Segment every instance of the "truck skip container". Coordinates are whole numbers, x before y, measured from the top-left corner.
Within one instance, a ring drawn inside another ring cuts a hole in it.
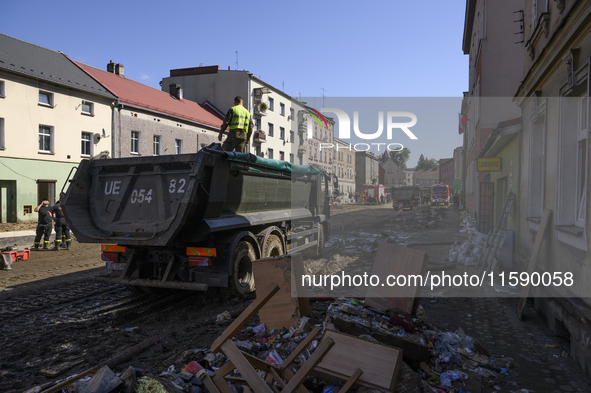
[[[101,243],[102,258],[110,269],[119,270],[118,277],[110,276],[107,280],[125,285],[134,292],[154,292],[154,288],[171,288],[195,290],[207,290],[210,286],[229,287],[242,296],[255,289],[252,264],[256,259],[305,251],[321,256],[329,231],[327,220],[330,216],[329,196],[325,192],[328,188],[329,176],[318,167],[293,165],[288,162],[261,158],[248,153],[225,153],[217,142],[193,154],[83,160],[70,183],[62,205],[68,223],[80,243]]]

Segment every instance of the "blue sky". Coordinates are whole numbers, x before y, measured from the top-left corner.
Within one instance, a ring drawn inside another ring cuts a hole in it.
[[[468,84],[468,57],[461,52],[465,0],[446,1],[434,0],[414,1],[402,0],[361,2],[355,1],[242,2],[158,1],[86,2],[66,0],[52,2],[34,1],[4,2],[0,16],[0,32],[48,48],[61,51],[79,61],[103,69],[110,60],[124,64],[126,77],[157,88],[161,79],[169,75],[169,69],[208,65],[236,68],[236,51],[238,51],[238,69],[245,69],[292,96],[315,97],[324,94],[328,97],[460,97]],[[420,153],[436,158],[450,157],[453,147],[462,143],[457,136],[457,109],[452,117],[454,124],[444,124],[431,135],[442,139],[436,144],[431,143],[414,147],[409,164],[414,165]],[[448,153],[440,153],[444,145]]]

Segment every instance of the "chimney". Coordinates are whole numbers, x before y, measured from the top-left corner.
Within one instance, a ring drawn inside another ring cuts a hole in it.
[[[113,63],[111,59],[110,61],[107,65],[107,72],[116,74],[117,75],[124,76],[124,68],[123,64],[117,63]]]
[[[180,100],[184,99],[183,98],[183,91],[180,85],[178,84],[170,84],[169,87],[169,94]]]
[[[232,67],[228,66],[228,70],[231,70],[231,68]]]
[[[115,74],[119,75],[123,77],[124,75],[124,65],[120,63],[117,63],[115,66]]]

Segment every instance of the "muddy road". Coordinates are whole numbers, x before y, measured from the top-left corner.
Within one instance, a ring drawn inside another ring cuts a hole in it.
[[[104,264],[100,260],[99,245],[74,243],[71,250],[31,252],[31,260],[15,263],[11,271],[0,271],[0,318],[2,355],[0,361],[0,391],[20,390],[88,369],[149,338],[160,336],[160,342],[133,360],[133,366],[160,372],[172,365],[180,368],[183,364],[180,356],[185,350],[208,347],[226,326],[211,323],[218,314],[227,310],[238,312],[249,304],[254,297],[239,300],[221,289],[213,289],[205,293],[173,291],[155,295],[131,293],[121,286],[100,282],[95,278],[105,274]],[[425,223],[417,223],[406,210],[404,216],[398,217],[391,206],[346,205],[337,207],[331,220],[332,238],[328,243],[325,258],[305,261],[312,266],[330,266],[335,269],[339,268],[343,259],[360,262],[373,260],[378,241],[391,240],[406,241],[416,235]],[[115,371],[122,371],[131,361],[118,367]],[[349,248],[342,248],[343,236]]]

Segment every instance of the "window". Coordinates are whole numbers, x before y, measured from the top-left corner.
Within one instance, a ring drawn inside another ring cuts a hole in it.
[[[52,131],[52,127],[43,125],[39,125],[39,152],[50,153],[52,152],[53,144]]]
[[[131,153],[134,154],[139,154],[140,150],[140,133],[137,131],[131,131]]]
[[[531,5],[532,3],[532,11],[531,18],[532,16],[531,25],[531,33],[533,36],[533,33],[539,22],[540,18],[544,12],[547,12],[547,4],[548,0],[532,0]]]
[[[182,154],[182,140],[178,139],[175,139],[175,154],[177,155]]]
[[[576,86],[568,87],[566,91],[562,91],[559,103],[560,113],[560,120],[558,124],[558,146],[557,187],[560,191],[556,194],[557,198],[555,217],[555,226],[557,239],[562,242],[571,245],[584,251],[588,251],[586,231],[586,202],[588,167],[588,112],[587,80]]]
[[[155,135],[154,134],[153,141],[153,155],[156,156],[161,154],[161,136]]]
[[[285,159],[285,153],[282,151],[280,151],[280,154],[279,159],[282,161],[286,160]]]
[[[257,131],[261,130],[261,118],[259,117],[255,117],[254,120],[255,130]]]
[[[86,156],[91,156],[92,154],[92,134],[88,132],[82,132],[81,135],[81,155]]]
[[[53,94],[51,93],[40,91],[39,94],[39,104],[47,106],[53,106]]]
[[[290,153],[290,155],[289,162],[293,164],[294,162],[294,154]]]
[[[93,113],[94,108],[94,104],[90,102],[86,101],[82,101],[82,114],[90,115],[94,115],[94,111]]]
[[[269,103],[268,108],[270,111],[274,111],[274,99],[270,97],[269,98]]]
[[[4,81],[0,81],[0,98],[4,98],[5,96],[5,83]]]
[[[285,140],[285,129],[284,127],[280,127],[280,134],[279,138],[282,140]]]
[[[281,116],[285,116],[285,104],[281,103],[280,104],[280,114]]]
[[[295,119],[295,113],[293,108],[290,108],[290,118],[293,122]]]
[[[300,154],[299,159],[299,165],[303,165],[303,158]]]
[[[5,144],[5,137],[4,122],[4,118],[0,118],[0,149],[4,149],[6,147]]]
[[[268,152],[268,157],[269,159],[273,159],[273,149],[270,149],[269,147]]]
[[[274,135],[274,125],[272,123],[268,123],[268,135],[271,137],[275,136]]]
[[[290,137],[289,142],[292,143],[294,142],[294,131],[290,131]]]

